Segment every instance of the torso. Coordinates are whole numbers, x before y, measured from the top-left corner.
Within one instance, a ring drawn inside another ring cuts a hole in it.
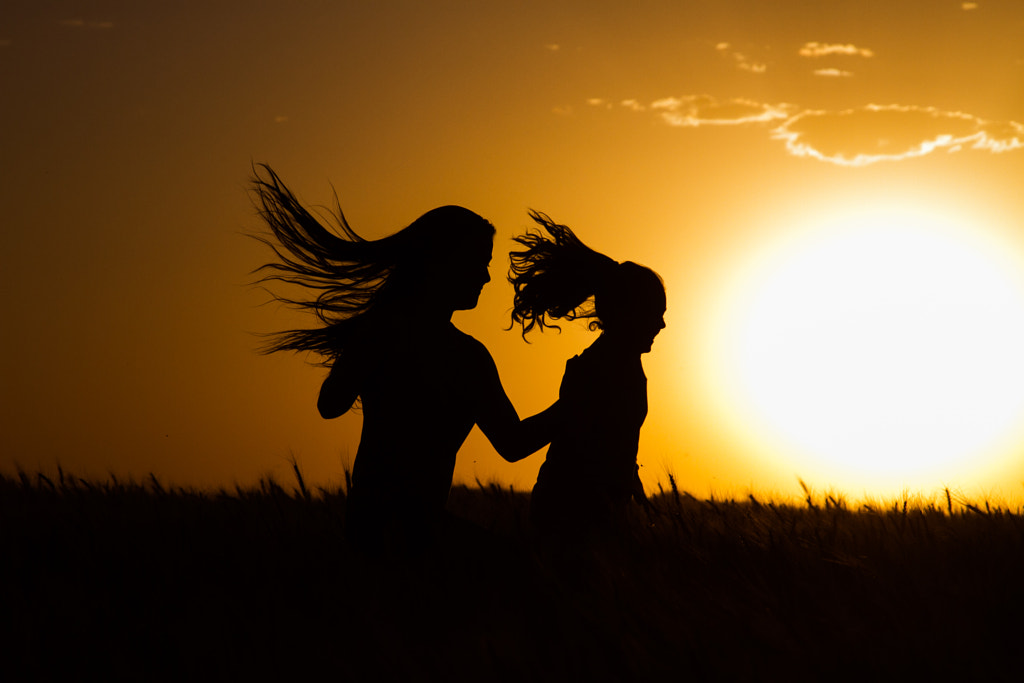
[[[567,362],[560,395],[568,420],[562,434],[551,443],[546,460],[540,472],[534,494],[575,497],[600,501],[628,501],[632,490],[640,431],[648,411],[646,381],[639,355],[625,358],[612,356],[593,346]]]
[[[396,504],[405,507],[438,510],[443,509],[451,486],[457,452],[473,426],[474,364],[483,348],[476,340],[449,325],[433,335],[422,335],[413,330],[395,336],[376,349],[363,387],[360,392],[363,409],[363,427],[353,473],[353,486],[364,499],[372,498],[382,505]]]

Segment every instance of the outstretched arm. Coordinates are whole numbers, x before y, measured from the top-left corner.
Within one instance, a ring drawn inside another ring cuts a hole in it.
[[[503,459],[515,463],[549,444],[562,422],[560,405],[557,401],[540,413],[521,420],[503,388],[495,364],[489,353],[481,345],[478,361],[476,423]]]

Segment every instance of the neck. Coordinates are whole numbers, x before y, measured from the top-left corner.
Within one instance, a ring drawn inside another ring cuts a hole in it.
[[[454,311],[446,310],[440,310],[418,309],[420,310],[411,311],[407,317],[405,323],[420,329],[440,328],[449,325]]]
[[[445,326],[450,322],[455,310],[452,306],[437,301],[428,296],[412,296],[402,305],[406,310],[405,321],[428,327]]]
[[[630,344],[628,338],[604,331],[592,346],[610,355],[623,358],[635,358],[639,359],[641,353],[636,350],[635,345]]]

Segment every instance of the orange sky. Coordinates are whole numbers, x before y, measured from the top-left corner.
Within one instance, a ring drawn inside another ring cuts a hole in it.
[[[437,204],[465,204],[498,227],[492,278],[476,311],[456,314],[456,324],[488,345],[521,415],[553,401],[565,360],[594,338],[578,325],[524,342],[506,328],[512,290],[503,280],[511,236],[528,227],[527,208],[543,210],[616,259],[642,262],[663,274],[669,293],[668,325],[646,359],[651,409],[642,437],[640,459],[648,484],[672,470],[687,491],[793,491],[798,475],[821,487],[845,484],[811,467],[804,473],[745,435],[742,419],[723,414],[709,395],[702,338],[719,296],[753,252],[857,208],[894,205],[958,216],[1024,254],[1024,6],[1015,1],[721,2],[196,2],[163,4],[108,1],[40,3],[16,0],[0,7],[0,149],[4,178],[0,193],[5,238],[0,275],[6,306],[0,376],[0,469],[63,467],[82,474],[156,475],[173,483],[204,485],[248,484],[267,472],[286,478],[292,453],[313,482],[336,482],[357,448],[359,417],[321,421],[314,406],[323,372],[300,357],[259,357],[253,334],[303,324],[246,283],[267,254],[241,234],[258,226],[246,192],[250,161],[267,162],[309,204],[330,204],[332,183],[354,228],[371,237],[393,232]],[[457,476],[531,486],[542,456],[509,466],[475,432],[459,456]],[[913,489],[946,485],[1018,492],[1024,476],[1024,441],[1004,448],[1000,467],[968,481],[908,477]]]

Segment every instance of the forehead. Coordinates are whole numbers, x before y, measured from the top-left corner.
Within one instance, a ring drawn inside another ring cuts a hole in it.
[[[450,260],[457,262],[488,262],[492,259],[493,249],[493,239],[491,235],[464,235],[453,244],[448,251]]]
[[[665,312],[667,305],[667,300],[664,285],[656,275],[650,272],[650,276],[642,278],[636,283],[636,293],[637,297],[636,306],[645,310],[656,312],[660,314]]]
[[[659,276],[654,271],[644,268],[633,270],[625,280],[627,286],[635,290],[643,292],[647,296],[653,296],[657,295],[664,300],[665,294],[664,286]]]
[[[660,313],[664,313],[667,307],[667,302],[665,290],[659,283],[658,288],[650,290],[648,297],[645,302],[646,306],[645,307],[652,311],[656,311]]]

